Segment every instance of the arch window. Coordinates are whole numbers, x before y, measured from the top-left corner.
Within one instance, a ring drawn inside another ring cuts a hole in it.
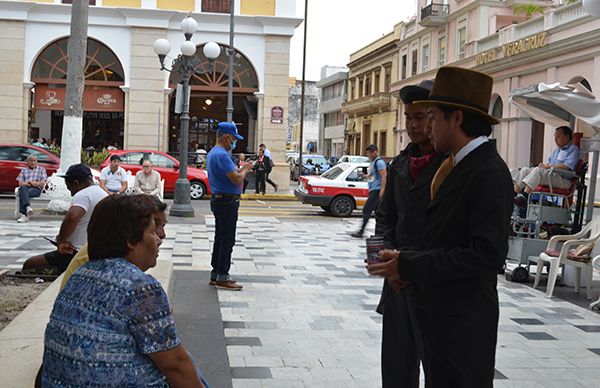
[[[118,86],[124,84],[124,72],[120,62],[114,53],[107,46],[96,40],[88,38],[87,47],[87,56],[84,71],[86,85],[107,85]],[[37,83],[60,84],[66,84],[68,59],[67,52],[68,38],[63,38],[52,43],[43,50],[37,58],[32,71],[32,81]]]
[[[190,84],[193,90],[218,91],[226,92],[228,83],[228,71],[229,67],[227,53],[226,54],[227,46],[220,45],[221,49],[220,54],[212,64],[212,69],[210,69],[209,62],[203,53],[203,44],[197,47],[195,56],[198,62],[198,68],[202,70],[200,74],[194,74],[190,80]],[[258,78],[254,69],[250,61],[242,54],[236,50],[233,60],[233,88],[234,92],[252,93],[258,91]],[[170,78],[170,84],[181,83],[181,78],[177,72],[173,71]]]

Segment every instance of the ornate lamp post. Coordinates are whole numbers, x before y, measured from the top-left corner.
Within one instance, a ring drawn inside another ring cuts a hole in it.
[[[181,22],[181,28],[186,39],[180,46],[181,53],[172,62],[171,69],[166,68],[164,64],[165,59],[170,50],[170,42],[165,39],[157,39],[153,45],[154,52],[158,55],[162,70],[176,73],[181,77],[182,91],[182,112],[180,118],[180,133],[179,176],[176,182],[173,205],[170,210],[170,215],[181,217],[194,217],[194,210],[191,204],[190,189],[190,184],[187,178],[188,150],[189,114],[189,82],[192,74],[200,74],[204,72],[200,66],[200,60],[195,56],[196,46],[191,39],[197,28],[197,22],[192,18],[188,16]],[[203,49],[203,53],[211,63],[220,55],[220,46],[214,42],[208,42]]]

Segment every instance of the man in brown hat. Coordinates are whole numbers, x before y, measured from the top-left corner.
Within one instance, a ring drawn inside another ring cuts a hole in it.
[[[425,230],[426,212],[430,202],[430,187],[433,177],[446,155],[435,151],[429,136],[431,129],[426,105],[414,105],[414,101],[427,99],[434,83],[430,80],[426,80],[417,85],[404,86],[399,92],[400,98],[404,105],[407,133],[411,141],[403,151],[393,159],[388,170],[388,177],[384,194],[377,211],[376,235],[383,235],[386,248],[402,250],[408,249],[418,250],[423,248],[423,235]],[[382,353],[381,358],[383,388],[402,387],[419,388],[420,360],[423,356],[422,337],[416,314],[416,286],[399,281],[389,283],[386,279],[377,311],[383,314]]]
[[[491,125],[499,122],[487,113],[493,84],[492,77],[468,69],[445,67],[439,69],[430,95],[427,100],[414,102],[427,105],[429,117],[432,121],[432,141],[437,151],[451,153],[436,172],[431,185],[431,202],[428,210],[423,250],[385,250],[379,254],[384,263],[367,265],[371,274],[383,276],[390,282],[401,280],[416,283],[418,289],[417,300],[419,321],[424,337],[426,382],[428,387],[492,388],[493,384],[498,318],[497,272],[503,264],[508,250],[507,244],[514,192],[509,170],[487,138],[491,133]]]

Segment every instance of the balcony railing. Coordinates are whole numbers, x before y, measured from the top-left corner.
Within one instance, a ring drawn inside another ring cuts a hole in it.
[[[376,113],[389,110],[391,101],[390,94],[384,93],[376,93],[376,94],[349,101],[343,104],[342,105],[342,112],[346,114],[356,114],[358,115]]]
[[[448,4],[439,4],[433,3],[421,9],[421,20],[431,16],[441,17],[445,17],[449,15],[450,8]]]
[[[419,24],[423,27],[433,27],[441,25],[446,23],[446,18],[449,14],[450,8],[448,4],[441,4],[433,3],[421,9],[421,16]]]

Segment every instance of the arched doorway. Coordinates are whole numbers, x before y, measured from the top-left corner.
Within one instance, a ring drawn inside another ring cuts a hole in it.
[[[214,145],[216,134],[213,129],[218,122],[226,120],[228,77],[228,61],[227,52],[228,46],[220,45],[221,49],[219,57],[209,67],[209,62],[203,53],[203,45],[198,45],[195,55],[199,62],[198,68],[202,70],[202,74],[194,74],[190,80],[191,87],[189,149],[193,150],[196,144],[200,147],[207,149]],[[233,66],[233,120],[236,124],[240,133],[244,137],[244,141],[239,141],[235,152],[255,151],[255,135],[257,107],[257,99],[253,94],[259,90],[257,74],[251,62],[240,52],[236,50],[234,55]],[[179,115],[174,113],[175,92],[171,97],[169,123],[169,151],[178,153],[179,141]],[[175,90],[182,78],[173,70],[169,81],[170,87]]]
[[[579,76],[573,78],[567,83],[572,85],[579,83],[591,92],[593,92],[592,88],[589,82],[586,78]]]
[[[86,64],[84,70],[85,87],[83,98],[83,148],[103,148],[116,143],[120,148],[123,144],[124,112],[124,93],[120,88],[124,83],[124,72],[121,63],[112,50],[102,43],[92,38],[88,38]],[[43,49],[34,62],[31,79],[35,84],[32,93],[31,125],[29,137],[34,138],[40,137],[56,139],[59,145],[61,140],[67,72],[67,50],[68,38],[63,38],[53,42]]]

